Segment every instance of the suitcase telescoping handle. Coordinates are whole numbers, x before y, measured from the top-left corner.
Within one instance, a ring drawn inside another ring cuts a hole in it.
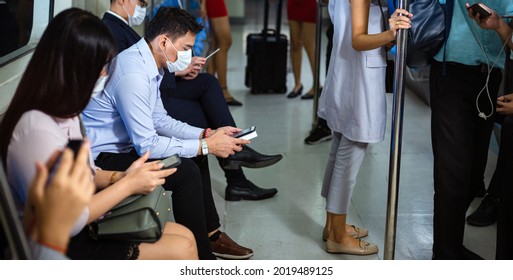
[[[281,26],[282,8],[283,4],[283,0],[278,0],[277,14],[276,21],[276,29],[274,30],[268,28],[269,14],[270,5],[269,2],[271,0],[265,0],[264,17],[264,29],[262,30],[262,34],[267,35],[270,33],[274,33],[276,37],[277,42],[280,36]]]

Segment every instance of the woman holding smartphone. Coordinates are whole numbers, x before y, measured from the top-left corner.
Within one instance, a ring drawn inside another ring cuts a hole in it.
[[[0,126],[0,152],[4,155],[9,181],[13,187],[15,199],[21,211],[26,203],[29,181],[36,173],[35,162],[47,162],[56,149],[63,149],[70,140],[83,139],[82,129],[79,115],[89,102],[94,91],[100,91],[107,78],[105,73],[110,61],[116,53],[116,45],[109,31],[99,18],[88,12],[73,8],[62,12],[50,22],[35,50]],[[145,163],[149,156],[147,152],[124,172],[115,172],[97,169],[89,158],[90,167],[93,171],[96,192],[82,213],[73,230],[68,255],[71,259],[197,259],[196,243],[191,232],[183,226],[167,222],[161,239],[155,243],[144,243],[117,241],[95,241],[89,235],[87,226],[128,196],[136,194],[147,194],[164,182],[164,178],[174,173],[176,169],[161,170],[163,164],[158,162]],[[37,214],[28,212],[27,216],[33,215],[37,217]]]
[[[330,253],[338,253],[362,255],[374,254],[378,252],[378,246],[360,240],[368,234],[369,230],[346,224],[346,219],[353,190],[368,144],[383,141],[385,132],[386,119],[385,72],[386,63],[384,46],[394,42],[398,29],[409,29],[412,15],[401,9],[397,9],[389,19],[390,29],[384,31],[379,3],[373,0],[339,0],[330,2],[328,7],[330,16],[334,26],[333,48],[324,89],[319,102],[318,115],[326,120],[333,133],[333,140],[324,178],[321,195],[326,198],[326,209],[327,215],[323,238],[326,242],[326,251]]]

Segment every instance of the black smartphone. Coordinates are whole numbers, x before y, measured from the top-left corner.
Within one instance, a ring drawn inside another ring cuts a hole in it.
[[[67,146],[67,148],[69,148],[73,151],[75,160],[77,156],[80,149],[84,140],[80,139],[78,140],[69,140]],[[51,168],[47,181],[47,186],[53,177],[57,171],[59,167],[62,154],[61,155],[60,154]]]
[[[256,126],[252,126],[250,127],[245,129],[233,135],[233,137],[237,138],[241,138],[250,134],[256,131]]]
[[[165,165],[161,168],[164,169],[174,168],[181,164],[181,160],[179,156],[176,154],[173,155],[165,159],[161,160],[161,164],[162,163]]]
[[[81,147],[83,143],[83,140],[79,139],[81,140],[69,140],[67,146],[67,148],[69,148],[73,151],[75,160]]]
[[[476,3],[469,7],[472,9],[474,17],[475,16],[478,14],[480,15],[480,19],[484,19],[492,15],[492,12],[488,7],[481,3]]]

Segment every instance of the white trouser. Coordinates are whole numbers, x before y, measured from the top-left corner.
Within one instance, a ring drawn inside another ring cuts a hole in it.
[[[321,194],[326,200],[326,211],[335,214],[347,214],[353,190],[359,170],[363,161],[365,153],[368,143],[354,142],[346,138],[340,133],[334,132],[331,149],[324,177]]]

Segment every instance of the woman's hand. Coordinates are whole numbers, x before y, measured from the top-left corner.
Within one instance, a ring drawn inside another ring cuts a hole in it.
[[[392,15],[389,20],[389,25],[394,37],[394,39],[397,35],[398,30],[403,29],[407,29],[411,28],[411,20],[410,20],[413,16],[413,14],[412,14],[407,11],[403,9],[396,9]]]
[[[149,158],[150,154],[149,150],[148,150],[138,159],[131,164],[129,168],[125,171],[126,173],[126,175],[136,170],[140,167],[144,165],[144,164]]]
[[[131,188],[131,194],[146,194],[154,190],[157,186],[165,184],[165,178],[170,175],[176,172],[176,168],[166,169],[162,169],[163,165],[164,164],[159,161],[146,162],[150,156],[149,151],[148,151],[132,164],[126,171],[125,177],[121,179]]]
[[[89,153],[89,144],[85,141],[80,150],[75,161],[73,158],[73,153],[71,149],[67,148],[60,154],[59,166],[53,168],[58,168],[53,177],[48,183],[48,169],[52,167],[55,163],[54,159],[48,161],[47,166],[40,163],[36,163],[37,172],[29,190],[29,200],[28,204],[33,212],[36,229],[34,238],[48,244],[56,245],[62,248],[66,248],[70,235],[71,230],[79,216],[91,199],[95,188],[92,178],[91,169],[87,160]]]

